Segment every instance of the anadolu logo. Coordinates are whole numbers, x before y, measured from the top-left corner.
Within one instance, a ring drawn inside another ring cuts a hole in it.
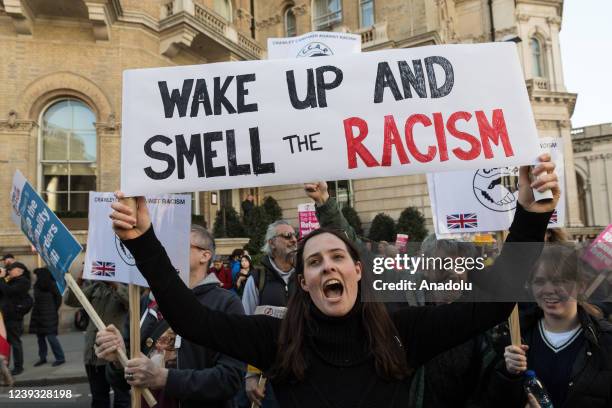
[[[134,266],[135,264],[135,260],[132,255],[129,251],[117,236],[115,234],[115,246],[118,253],[120,257],[127,265]]]
[[[297,55],[297,57],[312,57],[325,56],[329,56],[333,55],[333,51],[328,46],[323,43],[319,42],[311,42],[302,48]]]
[[[476,198],[482,205],[491,210],[499,212],[513,211],[516,207],[518,196],[518,167],[505,167],[503,168],[479,169],[475,174],[473,180],[473,191]]]

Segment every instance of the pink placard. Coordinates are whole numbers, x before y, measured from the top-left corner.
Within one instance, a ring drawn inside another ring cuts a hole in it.
[[[610,224],[591,244],[585,251],[582,258],[594,268],[600,271],[612,269],[612,224]]]
[[[320,227],[316,214],[315,205],[312,203],[308,203],[306,204],[299,204],[298,207],[299,234],[301,238]]]

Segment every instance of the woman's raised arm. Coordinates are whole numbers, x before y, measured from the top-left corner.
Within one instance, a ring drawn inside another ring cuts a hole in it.
[[[220,352],[253,365],[265,371],[273,362],[275,358],[278,333],[280,328],[280,320],[266,316],[254,316],[232,315],[210,309],[201,304],[189,288],[181,281],[164,248],[156,236],[152,226],[144,197],[138,197],[136,211],[119,201],[112,204],[113,212],[110,216],[113,220],[113,227],[117,235],[124,243],[134,257],[138,268],[147,281],[156,299],[162,314],[176,333],[188,340]],[[117,198],[123,198],[122,193],[117,193]]]

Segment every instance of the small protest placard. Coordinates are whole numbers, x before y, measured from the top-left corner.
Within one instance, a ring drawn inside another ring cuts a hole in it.
[[[606,228],[589,246],[582,255],[582,258],[592,266],[597,271],[612,271],[612,223],[606,227]]]
[[[298,207],[299,234],[300,238],[305,236],[312,232],[320,227],[316,214],[315,203],[306,203],[304,204],[299,204]]]
[[[68,271],[73,262],[82,250],[82,246],[78,242],[26,179],[20,171],[16,171],[13,180],[11,191],[11,197],[12,219],[30,241],[51,272],[61,293],[65,291],[66,284],[64,276]]]
[[[428,186],[436,234],[443,234],[469,232],[487,232],[507,230],[511,225],[518,200],[518,166],[497,168],[484,168],[476,170],[427,174]],[[540,151],[550,153],[553,161],[556,165],[555,171],[558,177],[561,190],[561,197],[549,223],[549,228],[559,228],[564,226],[565,220],[565,200],[564,175],[563,145],[560,138],[545,137],[539,139]]]
[[[506,43],[489,44],[433,46],[317,58],[305,58],[219,63],[202,65],[130,70],[124,71],[123,88],[121,189],[128,195],[135,195],[214,190],[300,183],[316,180],[369,178],[440,171],[534,164],[537,154],[537,133],[515,45]]]
[[[269,38],[267,42],[268,59],[300,58],[341,55],[361,52],[361,36],[355,34],[332,32],[311,32],[296,37],[278,38]]]
[[[148,287],[147,282],[138,270],[134,259],[128,249],[115,234],[112,228],[112,220],[108,217],[112,211],[111,204],[117,200],[112,192],[89,192],[89,225],[87,247],[83,275],[85,279],[112,281]],[[158,238],[163,245],[174,266],[184,282],[189,282],[189,262],[191,207],[191,195],[162,195],[146,197],[147,203],[152,224]]]

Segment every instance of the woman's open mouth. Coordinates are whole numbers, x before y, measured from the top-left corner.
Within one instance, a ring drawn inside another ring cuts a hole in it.
[[[337,279],[331,279],[323,283],[323,292],[325,297],[330,300],[338,299],[342,296],[344,289],[343,284]]]

